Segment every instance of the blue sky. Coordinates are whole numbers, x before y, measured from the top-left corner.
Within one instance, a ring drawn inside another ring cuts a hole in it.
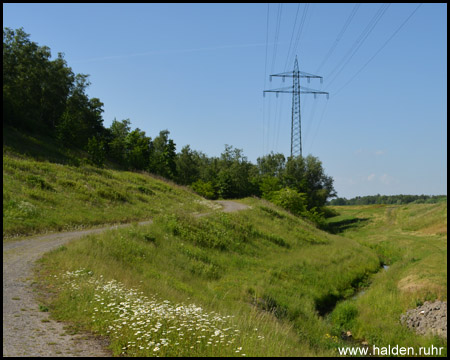
[[[242,149],[249,160],[256,164],[256,158],[271,151],[290,154],[291,95],[263,95],[263,90],[291,85],[276,77],[269,83],[269,74],[292,70],[294,57],[298,56],[300,70],[323,76],[323,85],[317,79],[301,85],[329,92],[331,97],[305,95],[301,96],[303,155],[313,154],[322,161],[326,173],[334,178],[334,184],[339,196],[348,197],[379,194],[447,194],[447,4],[423,4],[414,12],[419,4],[392,4],[386,8],[379,4],[269,4],[115,4],[3,4],[3,27],[22,28],[40,45],[49,46],[54,56],[61,51],[75,73],[89,74],[91,83],[87,94],[104,102],[104,126],[109,127],[114,117],[118,120],[130,118],[133,129],[137,127],[153,138],[163,129],[168,129],[179,150],[186,144],[211,156],[219,156],[226,144]]]

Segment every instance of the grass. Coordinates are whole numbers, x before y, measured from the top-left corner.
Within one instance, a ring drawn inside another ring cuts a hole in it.
[[[255,199],[244,199],[251,209],[233,213],[216,213],[198,218],[185,213],[156,215],[152,225],[119,229],[81,239],[46,255],[41,262],[40,277],[56,288],[65,288],[49,305],[50,312],[58,319],[74,321],[89,329],[102,334],[117,330],[110,327],[122,314],[108,312],[108,303],[119,304],[125,300],[110,300],[116,296],[123,299],[128,290],[143,297],[132,300],[155,308],[166,301],[176,308],[176,304],[200,307],[205,314],[215,314],[226,321],[222,328],[239,329],[232,347],[227,347],[219,341],[217,350],[205,345],[211,340],[212,329],[207,337],[198,326],[192,335],[202,344],[194,353],[199,356],[282,356],[334,356],[337,347],[344,342],[329,335],[332,330],[331,323],[319,314],[328,312],[337,300],[352,297],[362,280],[379,269],[380,263],[374,252],[352,240],[325,233],[312,225],[266,202]],[[149,327],[120,328],[119,336],[113,338],[112,349],[116,355],[155,356],[154,347],[165,339],[168,333],[152,332]],[[169,344],[180,343],[178,347],[162,354],[179,356],[191,353],[187,344],[173,338]],[[75,278],[75,288],[64,286],[69,283],[62,275],[67,271],[74,274],[81,269],[90,276]],[[124,291],[105,294],[100,287],[112,282]],[[149,319],[144,316],[140,319],[153,325],[159,321],[153,319],[150,312]],[[165,326],[166,330],[180,321],[173,318],[174,324]],[[137,346],[132,349],[128,347],[129,342]],[[138,307],[130,305],[130,310]]]
[[[205,212],[210,211],[207,201],[185,188],[159,180],[146,173],[138,173],[96,168],[89,165],[76,166],[37,161],[33,159],[3,154],[3,239],[9,239],[15,237],[36,234],[51,231],[63,231],[119,222],[123,223],[152,218],[156,215],[167,212],[177,212],[190,211]]]
[[[373,277],[371,285],[363,296],[346,301],[342,306],[350,306],[358,312],[345,325],[357,338],[366,339],[371,344],[382,346],[386,344],[398,344],[402,346],[413,346],[417,352],[419,347],[442,346],[446,349],[446,341],[432,336],[418,336],[400,324],[400,316],[409,309],[414,308],[428,300],[447,300],[447,243],[446,224],[447,203],[437,204],[414,204],[399,206],[384,205],[364,206],[334,207],[347,220],[354,218],[366,219],[364,224],[346,228],[341,234],[353,239],[375,251],[383,263],[390,264],[389,270],[380,272]]]
[[[153,218],[153,224],[142,226],[133,225],[88,236],[53,250],[41,259],[36,270],[36,280],[44,294],[40,300],[40,309],[56,319],[70,323],[72,331],[88,330],[109,338],[115,356],[336,356],[338,346],[357,346],[362,339],[377,347],[395,344],[402,346],[447,346],[443,340],[432,336],[419,336],[399,324],[400,314],[428,300],[447,298],[446,203],[397,206],[382,205],[334,207],[340,215],[328,220],[327,232],[267,202],[254,198],[240,200],[251,208],[234,213],[220,213],[216,204],[199,197],[188,189],[146,174],[96,168],[85,164],[76,153],[57,153],[43,138],[33,139],[24,134],[14,134],[5,144],[3,158],[3,196],[4,242],[20,236]],[[347,342],[341,338],[342,331],[351,331],[356,342]],[[390,265],[389,270],[380,272],[382,263]],[[199,213],[211,213],[207,216],[195,217]]]

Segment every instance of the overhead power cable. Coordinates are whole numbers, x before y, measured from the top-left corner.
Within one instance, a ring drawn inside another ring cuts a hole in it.
[[[328,76],[328,78],[339,69],[339,70],[335,75],[333,79],[329,82],[327,87],[328,89],[331,85],[340,74],[362,45],[386,12],[390,5],[391,4],[383,4],[374,16],[350,49],[346,54],[341,61],[333,70]]]
[[[266,88],[267,70],[268,44],[269,24],[269,11],[270,5],[268,2],[267,7],[267,12],[266,31],[266,44],[265,63],[264,83],[264,88]],[[265,100],[263,97],[263,155],[265,152],[264,153],[265,134]]]
[[[294,44],[293,51],[291,56],[290,61],[288,61],[289,64],[293,62],[295,58],[296,54],[296,52],[300,39],[305,22],[306,16],[308,12],[309,6],[311,4],[307,3],[306,2],[301,20],[300,23],[298,31],[296,38],[296,40]]]
[[[335,41],[323,60],[321,64],[319,66],[316,71],[316,73],[320,72],[320,71],[326,62],[330,57],[336,48],[343,35],[347,29],[353,18],[358,10],[360,6],[360,4],[355,4],[350,14],[339,33],[337,36]]]
[[[284,71],[286,71],[289,57],[292,43],[293,37],[294,35],[297,22],[298,15],[300,7],[300,3],[299,2],[297,9],[294,25],[292,33],[288,50],[288,52],[284,69]]]
[[[420,7],[424,3],[420,3],[406,19],[387,40],[375,53],[356,73],[352,76],[348,82],[337,91],[334,95],[336,95],[352,81],[378,54],[392,39],[401,29],[408,21]]]

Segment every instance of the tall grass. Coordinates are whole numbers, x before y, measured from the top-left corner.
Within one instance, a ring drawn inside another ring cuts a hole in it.
[[[336,347],[343,342],[330,336],[332,325],[319,313],[328,311],[333,301],[350,297],[356,290],[361,279],[378,270],[380,262],[373,252],[351,240],[327,234],[282,210],[255,199],[246,199],[251,209],[233,213],[216,213],[198,218],[185,214],[156,216],[152,225],[119,229],[98,235],[86,237],[43,257],[41,270],[53,284],[61,280],[61,275],[66,271],[73,272],[82,268],[92,272],[97,280],[101,275],[105,283],[118,281],[125,289],[134,289],[149,299],[157,295],[157,303],[194,304],[207,313],[216,313],[228,319],[225,328],[232,327],[240,332],[232,347],[209,348],[206,334],[195,334],[202,345],[195,351],[188,348],[169,354],[194,354],[198,356],[228,356],[245,354],[249,356],[297,356],[334,355]],[[104,314],[94,299],[94,287],[86,280],[78,285],[83,291],[71,288],[70,292],[59,294],[49,308],[58,318],[75,321],[92,330],[106,335],[112,320],[105,321],[111,313]],[[141,345],[138,353],[127,349],[129,355],[154,356],[154,347]],[[127,335],[119,336],[137,344],[142,333],[127,331]],[[112,345],[118,355],[125,345],[121,339],[120,346]],[[171,339],[171,344],[183,344],[182,340]],[[86,293],[92,294],[88,301],[81,301]],[[87,315],[95,313],[95,321]],[[152,346],[162,342],[159,337]],[[112,302],[107,298],[102,305]]]
[[[156,179],[148,174],[95,168],[89,165],[75,166],[58,164],[47,162],[40,162],[30,159],[6,155],[3,159],[3,238],[8,238],[51,231],[60,231],[118,222],[128,222],[146,219],[165,212],[206,212],[211,211],[207,201],[185,188]]]
[[[340,217],[368,219],[357,226],[347,228],[341,233],[376,251],[383,263],[390,264],[388,271],[382,271],[373,277],[371,285],[364,294],[346,302],[357,312],[350,320],[340,326],[339,330],[351,330],[355,336],[377,346],[387,346],[387,344],[414,347],[417,352],[419,347],[443,346],[446,354],[447,343],[444,339],[433,336],[421,336],[408,329],[400,323],[400,316],[408,310],[414,308],[428,300],[447,300],[447,237],[446,233],[447,213],[447,203],[436,204],[410,204],[402,206],[359,206],[339,207]],[[339,304],[332,316],[339,318],[340,308]]]

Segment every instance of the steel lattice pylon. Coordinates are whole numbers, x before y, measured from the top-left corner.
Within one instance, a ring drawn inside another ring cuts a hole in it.
[[[301,123],[300,100],[300,75],[297,58],[296,58],[294,63],[293,80],[293,89],[292,108],[291,131],[291,156],[295,157],[299,155],[302,156],[301,130]]]
[[[292,87],[288,87],[271,90],[264,90],[263,95],[267,92],[271,92],[280,93],[292,93],[292,107],[291,130],[291,157],[303,156],[302,155],[301,126],[300,94],[312,94],[316,97],[317,94],[326,94],[329,98],[329,93],[327,92],[319,91],[300,86],[300,78],[307,78],[309,83],[311,78],[319,78],[322,83],[323,78],[320,76],[307,73],[299,70],[298,61],[297,57],[295,58],[294,71],[270,75],[270,82],[273,76],[282,77],[284,82],[285,77],[293,77],[293,83]]]

